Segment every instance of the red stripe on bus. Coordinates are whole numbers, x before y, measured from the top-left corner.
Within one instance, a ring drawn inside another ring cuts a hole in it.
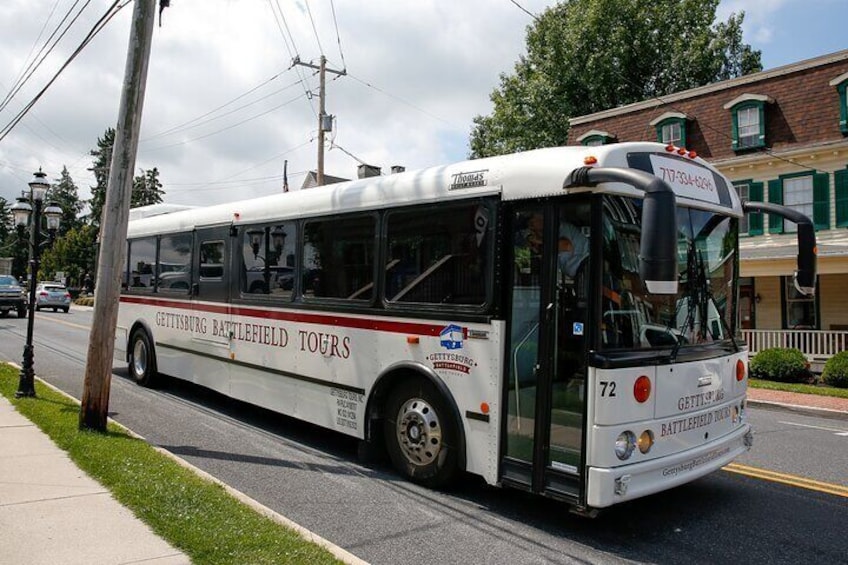
[[[299,312],[284,312],[233,305],[234,306],[192,303],[181,301],[133,296],[121,296],[120,301],[126,303],[147,305],[152,306],[235,316],[244,316],[290,322],[313,324],[398,333],[432,336],[439,336],[446,324],[437,325],[362,318],[356,318],[327,314],[318,314]]]

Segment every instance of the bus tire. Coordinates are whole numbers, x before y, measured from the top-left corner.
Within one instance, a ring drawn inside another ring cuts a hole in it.
[[[389,455],[396,470],[414,482],[433,488],[447,486],[455,476],[458,468],[458,428],[448,404],[432,383],[421,378],[403,381],[393,388],[387,400],[384,424],[384,434]]]
[[[142,329],[138,329],[131,335],[129,351],[130,355],[129,360],[129,374],[138,385],[149,387],[155,386],[157,379],[157,373],[155,353],[148,333]]]

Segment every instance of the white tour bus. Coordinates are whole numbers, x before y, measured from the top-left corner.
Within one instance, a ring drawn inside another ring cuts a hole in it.
[[[692,152],[655,143],[622,143],[605,146],[549,148],[131,220],[116,347],[127,356],[131,375],[140,385],[154,385],[159,372],[190,381],[232,397],[385,447],[399,473],[425,485],[442,486],[461,470],[480,475],[488,482],[560,498],[584,513],[680,485],[718,469],[751,447],[751,430],[746,420],[747,348],[738,336],[739,220],[745,212],[781,214],[798,223],[799,259],[796,284],[807,293],[815,286],[814,234],[807,217],[774,204],[741,202],[729,181]]]

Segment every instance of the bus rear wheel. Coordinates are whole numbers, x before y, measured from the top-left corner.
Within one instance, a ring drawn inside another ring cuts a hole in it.
[[[456,474],[457,464],[458,427],[445,399],[430,382],[420,378],[403,382],[394,388],[388,398],[386,417],[384,421],[384,434],[392,463],[397,470],[411,480],[429,487],[441,487],[449,484]]]
[[[157,383],[157,376],[156,361],[152,343],[146,331],[139,329],[134,332],[130,340],[130,345],[129,372],[134,381],[141,386],[152,387]]]

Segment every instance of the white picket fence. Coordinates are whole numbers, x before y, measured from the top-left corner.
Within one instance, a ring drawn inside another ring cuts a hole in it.
[[[800,349],[811,362],[821,362],[825,361],[835,354],[848,348],[848,331],[824,330],[777,330],[743,329],[742,333],[752,355],[764,349],[777,347]]]

